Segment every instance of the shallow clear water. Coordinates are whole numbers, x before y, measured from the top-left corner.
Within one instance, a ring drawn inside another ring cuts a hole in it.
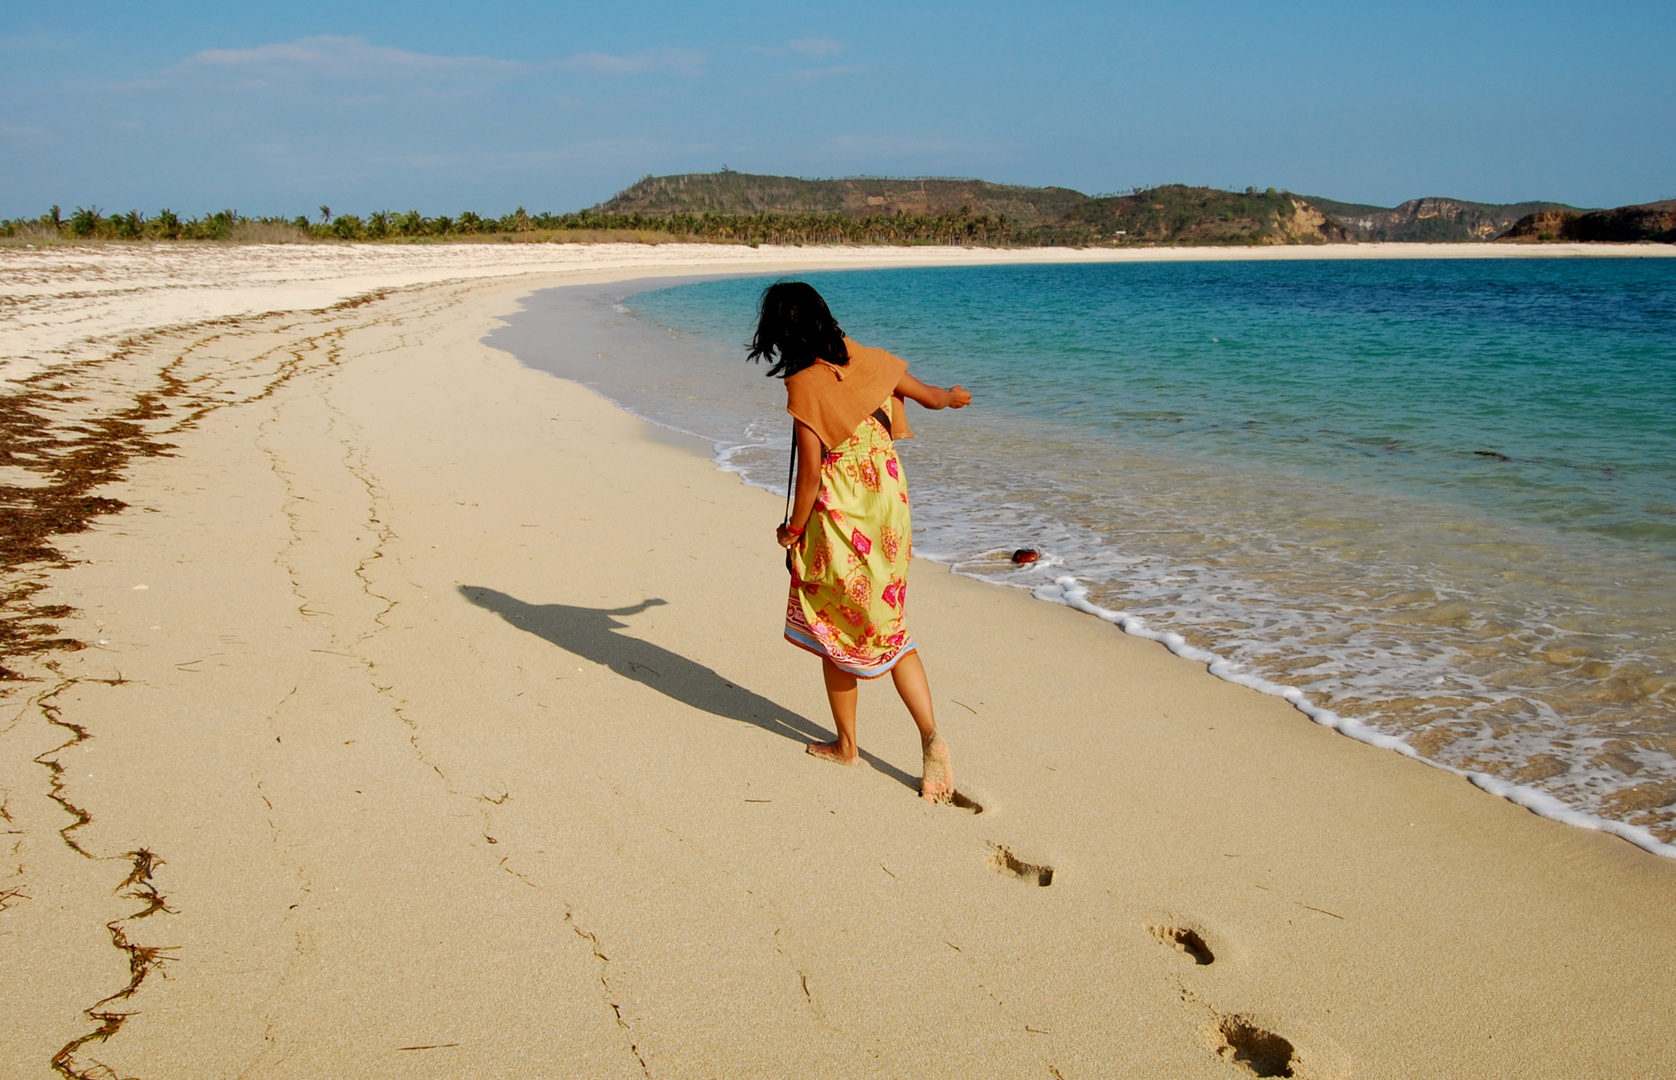
[[[926,381],[966,384],[976,405],[960,413],[918,414],[904,457],[915,482],[916,550],[967,572],[1033,588],[1075,574],[1095,603],[1174,631],[1257,677],[1303,690],[1309,701],[1400,739],[1428,759],[1532,786],[1579,810],[1676,836],[1676,259],[1143,264],[868,271],[808,275],[853,338],[900,353]],[[551,370],[587,381],[646,416],[711,438],[726,464],[767,487],[783,488],[787,421],[780,389],[741,360],[763,279],[729,279],[640,292],[613,309],[605,292],[591,298],[598,349],[570,342],[571,360]],[[1021,545],[1044,550],[1045,562],[1019,571],[1004,556]]]

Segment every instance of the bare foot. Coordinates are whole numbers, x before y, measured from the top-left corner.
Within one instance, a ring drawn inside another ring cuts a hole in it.
[[[818,743],[810,744],[806,747],[806,751],[809,755],[841,765],[854,765],[858,759],[858,754],[853,750],[847,758],[840,753],[840,744],[836,742],[830,743]]]
[[[937,735],[924,750],[923,765],[922,798],[931,803],[943,803],[952,802],[955,790],[949,749],[945,740]]]

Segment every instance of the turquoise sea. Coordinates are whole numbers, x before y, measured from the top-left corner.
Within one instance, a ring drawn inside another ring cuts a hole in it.
[[[1676,259],[1452,259],[1098,264],[838,272],[801,275],[821,290],[850,336],[901,354],[923,380],[969,387],[973,409],[914,417],[920,437],[902,447],[913,488],[917,554],[1096,613],[1210,663],[1219,674],[1287,695],[1313,716],[1353,735],[1471,774],[1476,782],[1549,814],[1608,828],[1665,855],[1676,841]],[[785,485],[783,392],[742,359],[765,278],[701,281],[625,295],[545,293],[504,334],[524,360],[592,385],[645,417],[710,439],[723,466],[776,491]],[[542,311],[587,303],[584,337],[542,345]],[[1005,557],[1017,547],[1040,548],[1044,561],[1018,570]]]

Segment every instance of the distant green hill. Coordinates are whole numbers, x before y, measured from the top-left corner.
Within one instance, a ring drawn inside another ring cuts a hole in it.
[[[376,210],[365,216],[321,209],[321,218],[245,218],[230,209],[186,219],[166,209],[150,218],[136,210],[107,215],[98,206],[78,207],[66,217],[59,205],[35,219],[0,220],[0,246],[86,241],[217,240],[239,242],[506,240],[763,243],[1003,246],[1243,245],[1316,244],[1362,241],[1465,242],[1492,240],[1653,240],[1676,243],[1676,200],[1593,212],[1555,203],[1483,204],[1443,198],[1416,199],[1390,208],[1249,188],[1242,192],[1169,183],[1120,195],[1089,195],[1065,187],[1028,187],[957,178],[847,178],[815,180],[724,171],[644,178],[593,208],[565,213],[515,211],[496,217],[468,211],[452,217]]]
[[[1577,211],[1558,203],[1483,204],[1443,198],[1417,199],[1389,208],[1252,188],[1241,192],[1167,184],[1118,196],[1092,196],[1064,187],[1033,188],[951,178],[896,179],[860,177],[816,180],[725,171],[644,178],[582,215],[664,219],[706,216],[785,219],[780,228],[824,218],[845,220],[844,234],[854,233],[857,222],[889,217],[905,222],[978,218],[1004,222],[1004,227],[985,229],[993,241],[1027,244],[1108,245],[1114,243],[1214,244],[1322,243],[1352,241],[1470,242],[1494,239],[1528,214],[1550,210]],[[924,228],[911,226],[906,235],[919,235]]]
[[[1122,196],[1092,196],[1062,187],[1033,188],[951,178],[850,178],[815,180],[730,172],[647,177],[582,214],[604,218],[634,215],[644,219],[681,219],[710,216],[815,220],[835,217],[855,224],[882,218],[911,224],[939,218],[1005,220],[1001,243],[1105,245],[1115,242],[1204,244],[1317,243],[1345,239],[1343,232],[1296,197],[1276,191],[1239,193],[1171,184]]]
[[[725,171],[644,178],[586,212],[600,214],[638,214],[649,217],[695,214],[749,215],[768,214],[836,214],[851,218],[904,214],[915,218],[964,213],[975,216],[1004,216],[1017,227],[1029,227],[1059,220],[1073,207],[1088,201],[1088,196],[1068,188],[1036,188],[1000,185],[977,180],[934,178],[913,179],[859,178],[816,180]]]
[[[1224,245],[1340,242],[1347,238],[1342,228],[1300,198],[1277,190],[1235,192],[1183,185],[1164,185],[1121,196],[1092,197],[1072,208],[1060,221],[1020,232],[1020,240],[1046,244],[1087,244],[1108,242]]]

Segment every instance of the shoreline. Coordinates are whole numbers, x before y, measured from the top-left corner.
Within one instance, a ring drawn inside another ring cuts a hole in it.
[[[1483,791],[1550,820],[1615,836],[1655,856],[1676,859],[1676,845],[1659,839],[1650,829],[1573,807],[1546,791],[1480,770],[1464,769],[1421,753],[1400,736],[1385,733],[1312,699],[1305,691],[1244,671],[1227,657],[1187,642],[1177,628],[1092,603],[1087,583],[1070,574],[1058,576],[1050,583],[1036,586],[997,581],[927,558],[947,571],[987,585],[1022,589],[1038,600],[1081,611],[1135,637],[1162,645],[1174,654],[1201,665],[1211,676],[1285,701],[1311,721],[1355,741],[1395,753],[1466,780]],[[515,335],[502,345],[526,366],[558,378],[579,382],[634,418],[686,440],[695,440],[708,449],[702,452],[720,472],[737,475],[744,484],[781,496],[773,481],[757,482],[728,460],[740,448],[673,424],[614,396],[607,387],[562,371],[563,363],[552,369],[518,351],[523,339]],[[703,275],[687,278],[639,277],[612,281],[609,288],[592,287],[589,296],[620,303],[641,292],[710,280],[727,275]],[[649,342],[621,338],[621,331],[606,330],[595,344],[609,348],[612,355],[632,355],[636,348],[651,347]],[[566,307],[567,317],[574,322],[584,317],[577,309]],[[643,320],[646,326],[667,329],[650,320]]]
[[[1240,1076],[1255,1034],[1281,1039],[1297,1076],[1500,1075],[1533,1067],[1652,1075],[1667,1065],[1676,935],[1664,913],[1676,868],[1606,836],[1548,822],[1439,773],[1302,723],[1287,704],[1206,676],[1201,667],[1065,609],[919,565],[915,617],[962,787],[985,808],[977,815],[914,804],[912,728],[877,694],[862,703],[870,770],[835,770],[797,752],[827,724],[817,677],[776,635],[785,583],[764,529],[775,500],[669,445],[604,399],[481,344],[484,332],[532,290],[609,272],[565,267],[512,280],[419,282],[359,306],[170,331],[105,362],[111,402],[150,365],[231,402],[169,430],[175,456],[136,462],[109,491],[131,507],[64,541],[74,565],[45,573],[67,633],[100,645],[52,657],[4,700],[0,770],[23,898],[3,904],[11,959],[0,993],[17,1022],[0,1055],[43,1077],[58,1047],[127,1075],[315,1076],[352,1054],[372,1067],[467,1074],[517,1066],[624,1076],[705,1074],[900,1075],[931,1059],[955,1074]],[[133,976],[117,934],[167,969],[115,1004],[96,1005]],[[99,1007],[130,1014],[107,1039],[70,1048]],[[69,804],[85,809],[84,860],[59,839]],[[154,887],[168,905],[136,917],[135,888]],[[1050,888],[1012,879],[1041,864],[1054,868]]]
[[[669,268],[671,263],[701,274],[718,266],[728,273],[936,266],[1103,262],[1529,258],[1676,258],[1676,245],[1558,243],[1543,245],[1437,245],[1410,243],[1269,246],[1248,248],[1016,249],[936,247],[745,247],[709,244],[656,244],[261,245],[207,246],[178,247],[163,243],[103,244],[43,249],[0,248],[0,297],[15,309],[0,326],[0,383],[20,381],[53,365],[92,357],[128,335],[274,311],[319,310],[383,290],[436,282],[557,272],[567,275],[619,274],[637,267]],[[121,292],[166,287],[174,317],[167,324],[113,318],[110,301]]]
[[[0,252],[41,255],[59,251],[223,251],[245,249],[324,250],[328,251],[381,250],[407,251],[457,248],[499,250],[533,247],[580,249],[601,248],[675,248],[745,252],[790,252],[833,251],[894,253],[956,251],[1008,254],[1039,253],[1079,256],[1089,253],[1144,259],[1176,253],[1215,259],[1219,253],[1246,253],[1236,257],[1295,258],[1306,252],[1359,252],[1361,257],[1426,257],[1424,252],[1504,253],[1519,257],[1547,253],[1571,256],[1635,257],[1676,255],[1676,244],[1656,241],[1352,241],[1317,243],[1225,244],[1135,244],[1098,246],[949,244],[933,242],[893,244],[837,243],[778,244],[674,237],[645,240],[569,240],[533,233],[471,237],[296,241],[61,239],[43,245],[0,243]]]
[[[1546,792],[1481,771],[1463,769],[1426,756],[1397,736],[1387,735],[1354,718],[1344,717],[1330,708],[1312,702],[1302,690],[1237,670],[1227,659],[1210,650],[1190,645],[1176,630],[1152,628],[1143,619],[1094,604],[1087,599],[1088,588],[1070,574],[1032,592],[1036,598],[1084,612],[1138,638],[1160,644],[1176,655],[1204,666],[1208,675],[1285,701],[1309,720],[1348,738],[1464,779],[1481,790],[1557,823],[1615,836],[1650,854],[1676,860],[1676,845],[1659,840],[1649,829],[1577,810]]]

